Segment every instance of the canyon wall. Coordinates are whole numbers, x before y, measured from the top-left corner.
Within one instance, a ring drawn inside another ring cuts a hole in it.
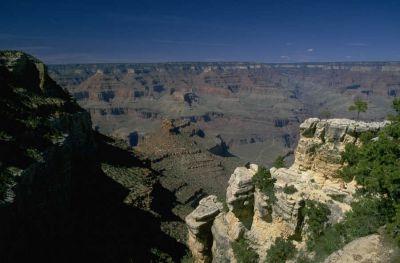
[[[2,134],[1,141],[2,149],[1,154],[3,171],[10,173],[11,180],[7,185],[4,198],[0,203],[4,206],[29,207],[33,210],[44,203],[62,207],[68,207],[71,198],[72,176],[75,161],[72,156],[78,160],[94,154],[94,141],[92,135],[92,125],[89,113],[80,108],[61,87],[56,84],[48,75],[46,66],[36,59],[26,54],[19,52],[1,52],[0,57],[1,78],[2,88],[2,107],[3,123],[0,128]],[[16,151],[15,155],[11,161],[9,154]],[[28,213],[32,211],[18,211]]]
[[[80,261],[95,262],[159,262],[165,260],[179,261],[186,251],[182,240],[178,242],[176,224],[184,223],[171,212],[174,202],[174,194],[161,186],[158,180],[159,174],[151,168],[150,162],[135,152],[123,142],[100,134],[93,130],[90,115],[75,102],[72,97],[48,76],[46,66],[34,57],[19,51],[0,51],[0,162],[0,262],[75,262]]]
[[[191,250],[196,262],[236,262],[232,244],[241,240],[246,240],[251,248],[259,255],[259,262],[264,262],[270,247],[275,244],[277,238],[291,239],[297,250],[306,253],[305,247],[307,241],[308,225],[303,210],[306,202],[313,201],[324,204],[329,210],[328,223],[335,224],[343,220],[344,214],[351,209],[350,203],[354,200],[353,196],[357,188],[356,182],[344,182],[337,174],[343,165],[340,157],[346,144],[359,144],[360,135],[365,132],[376,133],[388,123],[384,122],[364,122],[345,119],[324,119],[312,118],[304,121],[300,126],[300,138],[295,153],[295,162],[290,168],[270,168],[270,177],[272,188],[268,191],[259,187],[252,178],[262,169],[254,164],[236,168],[229,181],[225,201],[219,200],[213,196],[207,197],[200,201],[200,205],[190,214],[186,218],[188,229],[188,245]],[[372,243],[383,247],[376,237],[371,237]],[[338,255],[333,256],[326,262],[337,262]],[[381,254],[383,259],[388,255]],[[373,257],[372,254],[363,258]]]
[[[50,75],[75,97],[79,104],[90,112],[95,127],[104,133],[126,139],[133,135],[140,139],[131,141],[133,145],[140,144],[143,136],[156,131],[162,119],[189,120],[196,123],[204,132],[207,140],[206,146],[211,148],[215,137],[220,136],[230,148],[230,152],[243,160],[268,165],[278,155],[284,155],[294,149],[298,139],[298,125],[308,117],[318,116],[322,118],[343,117],[355,117],[354,112],[348,112],[348,107],[357,97],[369,102],[369,110],[360,117],[365,120],[382,120],[390,110],[390,101],[400,93],[400,64],[388,62],[376,63],[324,63],[280,64],[244,63],[187,63],[56,65],[50,67]]]

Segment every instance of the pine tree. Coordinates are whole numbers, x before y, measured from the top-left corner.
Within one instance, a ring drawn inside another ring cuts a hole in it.
[[[354,103],[354,104],[349,107],[349,111],[357,111],[357,121],[359,118],[360,112],[366,112],[368,108],[368,104],[367,102],[360,99],[357,99]]]

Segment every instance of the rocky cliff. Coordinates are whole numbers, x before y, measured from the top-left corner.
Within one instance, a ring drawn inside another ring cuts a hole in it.
[[[150,162],[122,142],[93,131],[90,115],[76,103],[73,98],[48,76],[46,66],[34,57],[18,51],[0,51],[0,58],[0,162],[0,262],[21,262],[25,261],[50,262],[92,261],[101,262],[155,262],[173,260],[177,261],[184,253],[184,245],[162,230],[169,222],[182,221],[171,213],[174,201],[174,194],[162,187],[158,181],[159,173],[151,168]]]
[[[360,135],[366,132],[377,133],[387,122],[360,122],[344,119],[334,119],[324,120],[313,118],[304,121],[300,126],[300,138],[295,154],[295,163],[289,168],[271,168],[269,172],[253,164],[243,167],[236,168],[229,181],[225,202],[219,201],[213,196],[206,197],[194,211],[185,218],[188,226],[188,245],[197,262],[242,262],[235,251],[235,247],[238,242],[245,242],[248,246],[247,250],[254,250],[260,259],[248,262],[264,262],[272,246],[276,246],[280,238],[292,242],[297,254],[292,256],[291,262],[295,262],[307,253],[306,246],[307,241],[311,238],[310,231],[315,231],[310,220],[311,215],[306,213],[307,209],[322,211],[326,219],[326,224],[334,225],[342,221],[345,213],[351,209],[350,203],[354,200],[354,196],[357,186],[355,182],[345,182],[336,175],[343,165],[341,161],[341,155],[346,144],[359,144]],[[374,255],[381,255],[373,262],[383,262],[392,256],[394,252],[383,251],[375,249]],[[371,243],[371,247],[385,246],[374,235],[367,241],[360,238],[359,242]],[[351,262],[337,260],[343,252],[339,252],[328,258],[326,262]],[[357,244],[349,244],[348,247],[357,247]],[[364,258],[373,257],[372,254]],[[350,249],[345,247],[345,252]]]
[[[92,129],[90,115],[78,106],[69,95],[48,76],[46,66],[36,59],[26,54],[19,52],[0,52],[1,88],[1,112],[3,119],[1,126],[1,169],[8,179],[4,189],[3,205],[13,204],[17,207],[24,207],[27,202],[31,208],[36,209],[33,204],[47,203],[48,197],[60,201],[59,206],[68,206],[62,202],[70,199],[72,182],[71,173],[73,169],[71,155],[79,159],[92,155],[94,147],[94,143],[91,133]],[[63,196],[56,197],[58,191],[63,192]],[[42,187],[51,184],[51,188]]]

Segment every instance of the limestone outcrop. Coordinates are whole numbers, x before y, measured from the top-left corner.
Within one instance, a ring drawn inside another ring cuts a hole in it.
[[[254,164],[236,168],[228,183],[226,199],[227,209],[216,214],[207,220],[207,225],[211,230],[202,229],[203,233],[212,233],[212,246],[208,241],[206,251],[212,251],[212,262],[236,262],[235,255],[232,247],[232,243],[244,238],[249,245],[259,256],[260,262],[263,262],[267,254],[268,250],[278,237],[286,239],[290,237],[299,251],[304,250],[307,239],[307,219],[303,212],[307,201],[321,203],[329,209],[328,223],[333,224],[340,222],[343,218],[345,213],[351,209],[350,205],[357,187],[355,182],[346,183],[335,175],[342,168],[341,155],[347,143],[359,144],[360,134],[368,131],[375,133],[387,124],[386,122],[366,123],[343,119],[322,120],[315,118],[305,120],[300,126],[300,139],[295,155],[295,163],[289,168],[270,168],[270,174],[274,184],[272,193],[263,192],[256,184],[253,178],[258,171],[258,166]],[[193,246],[189,246],[197,262],[204,262],[204,256]],[[195,237],[198,243],[201,239],[193,234],[192,225],[188,223],[189,237]],[[196,217],[199,210],[195,209],[187,218]],[[189,245],[196,242],[189,238]],[[203,209],[201,204],[198,209]]]
[[[240,222],[242,222],[247,225],[251,222],[253,216],[254,196],[254,185],[252,182],[252,177],[259,167],[252,165],[249,170],[245,167],[240,167],[236,168],[229,181],[226,196],[226,202],[230,212],[232,212],[236,218],[238,218]]]
[[[335,174],[342,166],[340,153],[344,151],[345,145],[349,143],[355,144],[359,143],[359,136],[363,133],[368,131],[373,133],[379,131],[388,122],[365,122],[346,119],[333,119],[321,120],[317,118],[309,118],[300,125],[300,138],[295,153],[295,159],[294,168],[303,171],[311,171],[326,178],[332,178]]]
[[[222,203],[217,201],[217,197],[212,195],[203,198],[199,203],[198,207],[190,214],[184,219],[187,225],[189,230],[188,239],[188,245],[193,255],[197,260],[197,262],[211,262],[212,257],[211,254],[211,247],[213,238],[211,232],[211,227],[215,218],[220,212],[222,209]]]

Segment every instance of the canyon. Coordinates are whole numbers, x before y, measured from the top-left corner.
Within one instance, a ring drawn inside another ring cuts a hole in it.
[[[392,111],[389,106],[400,90],[400,63],[370,63],[274,64],[237,63],[94,64],[84,65],[54,65],[49,68],[36,58],[19,51],[0,51],[0,111],[3,121],[0,126],[0,212],[1,262],[11,262],[33,260],[66,262],[82,260],[104,262],[178,262],[183,259],[198,262],[238,262],[237,246],[244,243],[249,245],[244,251],[254,251],[254,258],[263,262],[279,242],[292,242],[296,252],[288,262],[306,262],[317,255],[306,250],[312,225],[307,211],[323,207],[327,215],[326,225],[340,224],[351,209],[358,186],[354,181],[344,181],[337,173],[345,166],[341,158],[346,145],[360,145],[361,135],[367,133],[375,135],[391,122],[382,120]],[[398,259],[399,251],[383,230],[351,241],[329,254],[324,262],[339,262],[343,258],[381,262]],[[362,121],[331,117],[356,117],[347,107],[356,99],[368,100],[369,110],[360,116]],[[266,169],[278,155],[285,157],[288,167]],[[365,252],[362,256],[356,253],[363,246]],[[188,247],[192,256],[185,256]]]
[[[54,65],[49,67],[50,76],[70,92],[77,102],[91,114],[94,127],[102,133],[124,139],[133,146],[140,145],[146,136],[157,131],[163,119],[192,121],[204,134],[203,146],[207,149],[213,149],[217,140],[222,139],[232,155],[237,156],[241,161],[238,165],[249,161],[269,166],[278,155],[290,155],[298,141],[298,125],[308,117],[333,118],[355,118],[356,114],[347,110],[356,98],[368,101],[369,106],[368,111],[360,116],[362,120],[383,120],[391,110],[389,106],[393,98],[400,94],[400,63],[394,62],[314,63],[280,64],[220,62],[222,63],[183,63]]]

